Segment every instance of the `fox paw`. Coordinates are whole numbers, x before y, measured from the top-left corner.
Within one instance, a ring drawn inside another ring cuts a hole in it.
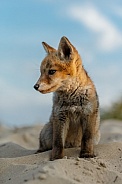
[[[43,153],[41,152],[47,151],[48,151],[48,150],[41,148],[40,148],[33,154]]]
[[[37,150],[34,154],[37,154],[43,152],[41,150]]]
[[[81,151],[80,156],[80,158],[93,158],[97,156],[93,153],[85,152],[83,152]]]
[[[64,157],[61,155],[57,155],[55,156],[51,156],[50,161],[52,161],[58,159],[62,159]]]
[[[63,150],[53,148],[55,149],[52,150],[52,154],[50,160],[52,161],[56,159],[62,159],[64,155],[63,152]]]

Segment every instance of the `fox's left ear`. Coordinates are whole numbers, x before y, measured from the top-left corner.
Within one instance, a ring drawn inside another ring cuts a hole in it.
[[[49,46],[46,42],[42,42],[42,44],[47,54],[49,54],[56,51],[53,47]]]
[[[63,36],[60,41],[58,49],[58,54],[60,58],[60,59],[65,60],[69,60],[73,59],[73,55],[75,47],[74,49],[74,47],[70,42],[65,36]]]

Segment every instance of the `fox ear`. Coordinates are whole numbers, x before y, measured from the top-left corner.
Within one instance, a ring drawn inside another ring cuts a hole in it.
[[[73,54],[74,50],[73,48],[74,48],[72,44],[70,42],[66,37],[62,37],[59,44],[58,50],[58,54],[61,59],[69,60],[72,59]]]
[[[53,47],[49,46],[47,43],[43,42],[42,43],[42,44],[47,54],[49,54],[56,51]]]

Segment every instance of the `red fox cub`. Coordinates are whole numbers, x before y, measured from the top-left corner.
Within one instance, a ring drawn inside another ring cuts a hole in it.
[[[83,67],[81,58],[76,49],[70,42],[66,37],[62,37],[60,41],[58,49],[56,50],[44,42],[42,42],[43,46],[47,53],[47,55],[42,62],[40,69],[41,75],[34,87],[35,89],[44,94],[50,92],[54,92],[53,101],[52,113],[49,121],[43,128],[40,134],[39,145],[39,150],[36,152],[41,152],[46,151],[52,149],[51,160],[63,158],[64,154],[64,148],[81,147],[80,157],[94,157],[94,144],[98,144],[100,137],[99,124],[100,120],[98,96],[94,85],[92,81]]]

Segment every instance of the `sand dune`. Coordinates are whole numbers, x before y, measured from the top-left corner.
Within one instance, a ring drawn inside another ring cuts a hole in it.
[[[78,157],[80,149],[73,148],[65,150],[65,158],[53,161],[49,161],[50,154],[51,152],[49,151],[38,154],[34,154],[35,150],[37,149],[38,145],[39,126],[21,128],[15,131],[4,127],[0,128],[1,137],[0,154],[0,184],[24,184],[22,183],[31,184],[38,184],[42,183],[47,184],[79,184],[77,183],[86,184],[94,184],[98,183],[103,184],[122,184],[122,122],[106,121],[101,127],[102,136],[101,141],[99,145],[95,146],[95,151],[96,157],[89,159],[81,159]],[[25,133],[29,139],[25,139],[25,144],[21,136]],[[15,145],[14,136],[18,138]],[[31,137],[35,137],[31,142]],[[34,141],[36,142],[34,148]],[[33,133],[33,136],[29,135]],[[18,142],[20,138],[20,143]]]

